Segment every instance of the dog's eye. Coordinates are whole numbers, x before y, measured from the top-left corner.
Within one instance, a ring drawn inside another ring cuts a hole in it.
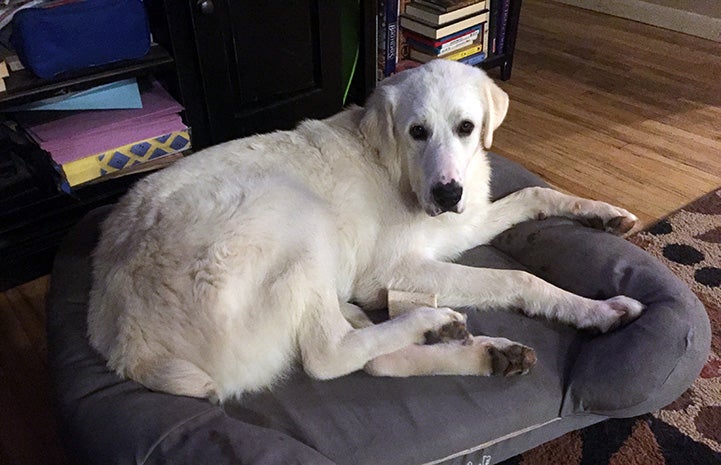
[[[459,135],[464,136],[468,136],[473,132],[475,125],[471,122],[466,120],[462,122],[461,122],[457,129]]]
[[[409,132],[411,137],[415,140],[427,140],[428,136],[428,133],[427,129],[423,126],[419,125],[415,125],[411,127]]]

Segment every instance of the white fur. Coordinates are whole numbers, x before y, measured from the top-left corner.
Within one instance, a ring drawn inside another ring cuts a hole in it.
[[[438,293],[440,304],[521,307],[530,314],[552,317],[577,326],[608,330],[625,314],[635,317],[642,310],[639,303],[623,297],[610,301],[595,301],[570,294],[523,272],[469,268],[445,262],[472,246],[483,243],[514,224],[540,215],[599,216],[605,220],[620,216],[636,221],[632,214],[606,204],[571,197],[546,189],[526,189],[494,203],[489,202],[489,165],[483,149],[491,146],[493,133],[505,116],[509,98],[481,70],[456,63],[438,60],[387,79],[371,97],[365,109],[354,107],[324,121],[304,121],[296,130],[249,137],[208,148],[140,181],[120,202],[102,226],[102,234],[94,256],[94,284],[90,296],[89,335],[92,345],[107,358],[111,368],[154,389],[185,395],[223,399],[271,385],[299,360],[310,375],[324,380],[367,367],[374,373],[372,361],[383,355],[383,374],[393,374],[393,353],[404,360],[396,375],[413,375],[413,360],[402,349],[423,341],[424,333],[465,317],[449,309],[420,308],[385,323],[371,326],[358,322],[359,313],[352,301],[367,309],[384,307],[387,288]],[[442,212],[430,194],[433,184],[453,180],[464,186],[457,212]],[[489,368],[452,370],[439,355],[436,367],[425,364],[414,373],[487,373]],[[408,128],[419,123],[430,129],[427,141],[413,140]],[[460,137],[455,128],[464,119],[475,125],[471,136]],[[485,342],[443,353],[477,349],[479,358],[487,358]],[[342,315],[355,319],[355,330]]]

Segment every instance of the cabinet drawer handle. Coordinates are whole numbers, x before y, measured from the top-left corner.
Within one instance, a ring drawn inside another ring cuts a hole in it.
[[[214,11],[214,4],[212,0],[198,0],[197,5],[200,11],[203,15],[211,15]]]

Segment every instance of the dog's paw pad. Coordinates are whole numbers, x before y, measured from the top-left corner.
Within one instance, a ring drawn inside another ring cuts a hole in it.
[[[628,233],[636,227],[639,223],[638,218],[630,212],[624,209],[604,202],[589,200],[579,200],[572,210],[582,224],[589,227],[618,235],[623,235]]]
[[[430,344],[443,343],[451,341],[466,341],[471,337],[466,327],[465,322],[461,321],[453,321],[445,325],[439,329],[434,331],[427,331],[425,334],[425,344]]]
[[[632,215],[628,216],[619,216],[612,218],[607,222],[605,223],[604,228],[607,232],[618,235],[622,235],[627,233],[633,229],[638,223],[638,219],[635,216]]]
[[[491,360],[492,375],[502,375],[504,376],[521,375],[528,373],[535,364],[537,360],[535,352],[532,348],[519,344],[514,344],[504,347],[497,347],[490,344],[487,349]]]

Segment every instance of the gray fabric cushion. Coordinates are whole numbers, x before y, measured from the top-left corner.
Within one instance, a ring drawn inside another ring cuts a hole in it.
[[[536,348],[541,361],[527,377],[494,378],[472,377],[423,377],[400,379],[374,378],[363,373],[357,373],[332,381],[318,382],[298,373],[272,391],[248,396],[241,401],[225,405],[228,414],[243,421],[279,430],[311,446],[338,463],[351,464],[417,464],[436,460],[527,427],[544,423],[558,416],[562,401],[564,360],[574,332],[546,321],[532,320],[519,315],[505,312],[484,316],[471,312],[469,328],[473,332],[504,333]]]
[[[48,306],[49,355],[62,429],[69,451],[82,463],[276,464],[281,463],[413,464],[445,459],[445,463],[479,462],[483,455],[493,455],[493,463],[569,430],[612,416],[627,416],[659,408],[681,393],[693,381],[705,358],[710,338],[708,321],[699,302],[677,279],[644,252],[621,239],[582,227],[571,221],[555,219],[525,223],[501,235],[492,245],[477,248],[462,257],[464,263],[504,268],[526,268],[556,284],[580,294],[597,297],[626,293],[648,305],[647,313],[627,328],[595,338],[549,321],[530,319],[512,312],[468,310],[471,331],[512,338],[536,348],[539,362],[529,375],[515,378],[423,377],[408,379],[378,379],[359,373],[325,383],[311,380],[298,371],[271,391],[254,394],[220,408],[201,400],[156,393],[107,371],[103,360],[90,347],[86,338],[87,295],[90,284],[90,254],[97,238],[97,224],[108,208],[94,211],[71,233],[56,257]],[[494,196],[500,197],[527,185],[543,185],[539,179],[517,165],[492,155]],[[539,429],[522,430],[552,421]]]
[[[640,318],[622,330],[587,339],[579,347],[579,354],[569,374],[569,383],[563,413],[593,412],[610,416],[632,416],[647,412],[655,405],[671,403],[680,393],[678,380],[693,380],[700,371],[709,352],[710,327],[705,309],[693,293],[666,268],[653,258],[631,243],[593,229],[580,227],[572,221],[554,218],[547,221],[524,223],[502,234],[493,241],[493,246],[516,259],[535,274],[561,287],[587,297],[606,298],[619,294],[630,296],[644,303],[648,307]],[[623,385],[623,396],[618,393],[618,385]]]

